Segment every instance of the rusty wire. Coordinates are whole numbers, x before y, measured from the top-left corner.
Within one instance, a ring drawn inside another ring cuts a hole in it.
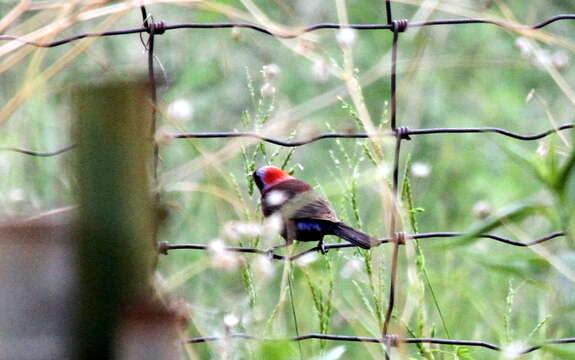
[[[189,23],[168,25],[163,22],[157,22],[154,27],[155,34],[159,35],[167,31],[181,29],[210,29],[233,28],[244,28],[253,30],[268,35],[279,38],[295,38],[307,33],[323,29],[340,29],[344,27],[359,30],[393,30],[393,26],[391,23],[385,24],[353,24],[345,25],[333,23],[325,23],[312,25],[301,29],[291,33],[283,33],[275,32],[265,27],[250,23]],[[436,20],[408,23],[409,28],[432,26],[467,24],[491,24],[504,28],[518,31],[533,30],[540,29],[555,22],[563,20],[575,20],[575,14],[562,14],[547,19],[538,24],[530,25],[516,24],[504,21],[492,19],[471,18],[467,19],[454,19]],[[137,28],[100,32],[90,32],[81,34],[50,42],[40,42],[28,40],[26,38],[12,35],[0,35],[0,40],[8,40],[17,41],[29,45],[46,48],[55,47],[89,37],[103,37],[145,33],[149,33],[150,29],[149,24]]]
[[[392,180],[393,192],[393,208],[390,212],[391,216],[391,221],[390,233],[392,234],[393,248],[391,266],[388,304],[384,319],[382,326],[382,338],[389,339],[388,335],[389,327],[395,303],[399,254],[399,248],[401,244],[405,242],[405,233],[397,231],[399,217],[396,206],[399,202],[400,195],[399,182],[400,154],[402,141],[410,139],[405,127],[397,128],[397,60],[399,33],[405,31],[408,26],[408,20],[394,20],[391,11],[391,2],[386,0],[386,11],[388,23],[392,25],[393,36],[392,40],[391,57],[390,88],[391,109],[390,114],[390,129],[395,137],[395,143],[394,160]],[[385,354],[386,359],[389,359],[389,353],[387,350]],[[386,347],[392,344],[386,341]]]
[[[32,156],[43,157],[50,157],[62,154],[68,151],[73,149],[77,145],[73,144],[64,147],[60,149],[53,151],[48,151],[44,152],[21,148],[15,147],[0,147],[0,151],[7,151],[19,153]]]
[[[266,341],[286,340],[291,341],[301,341],[313,339],[336,341],[376,343],[392,344],[393,347],[403,343],[408,344],[422,343],[461,346],[467,346],[480,347],[496,351],[504,351],[503,347],[486,341],[466,340],[457,340],[438,338],[400,338],[393,335],[390,335],[379,338],[356,336],[310,333],[288,338],[269,338],[240,333],[232,333],[225,336],[219,336],[199,337],[188,339],[186,342],[190,344],[220,341],[228,339],[240,339]],[[521,350],[517,351],[516,355],[523,355],[537,350],[547,345],[575,343],[575,338],[571,338],[549,339],[539,344],[527,347]]]
[[[175,29],[203,29],[244,28],[275,37],[284,39],[295,38],[309,32],[325,29],[351,28],[358,30],[391,30],[393,35],[391,54],[392,54],[390,81],[391,92],[390,131],[382,134],[352,133],[325,133],[314,136],[306,140],[286,141],[252,132],[203,132],[172,134],[175,139],[248,137],[281,146],[294,147],[306,145],[322,139],[333,138],[361,139],[385,136],[395,137],[396,143],[394,158],[393,186],[394,194],[397,200],[399,189],[399,167],[401,144],[403,140],[409,140],[415,135],[477,133],[493,133],[524,141],[537,140],[557,132],[574,128],[575,124],[569,123],[532,135],[523,135],[495,127],[465,128],[447,128],[411,129],[397,126],[396,70],[399,34],[411,28],[430,26],[471,24],[490,24],[520,32],[540,29],[560,20],[575,20],[575,14],[565,14],[554,16],[534,25],[522,25],[499,20],[477,18],[436,20],[410,23],[406,20],[394,20],[390,0],[385,0],[387,24],[350,24],[346,25],[329,23],[316,24],[290,32],[276,32],[256,24],[244,23],[214,23],[204,24],[192,23],[168,25],[161,21],[156,22],[143,5],[140,7],[143,23],[142,27],[129,29],[100,32],[85,33],[50,42],[35,42],[22,37],[7,35],[0,35],[0,40],[11,40],[34,46],[47,48],[59,46],[88,37],[103,37],[147,33],[149,37],[145,46],[148,58],[148,75],[151,86],[150,97],[153,105],[151,127],[151,136],[155,133],[157,125],[157,90],[154,66],[154,52],[155,36]],[[379,244],[393,243],[394,247],[392,263],[389,300],[380,338],[324,334],[306,334],[293,337],[288,340],[299,341],[313,339],[382,343],[389,347],[395,347],[402,343],[425,343],[481,347],[499,351],[503,349],[499,346],[485,341],[458,340],[435,338],[400,338],[394,335],[388,335],[389,324],[394,307],[398,257],[398,249],[408,239],[450,238],[467,235],[460,232],[438,232],[407,235],[401,232],[396,232],[396,223],[392,220],[391,237],[379,240]],[[314,251],[319,251],[321,247],[317,246],[291,256],[283,256],[271,250],[243,247],[226,247],[226,251],[265,255],[275,260],[292,261]],[[566,235],[566,232],[556,232],[529,242],[519,242],[498,235],[488,234],[480,234],[475,237],[490,239],[513,246],[528,247]],[[227,338],[237,338],[269,341],[273,339],[244,334],[228,334],[224,337],[216,336],[189,339],[187,343],[196,343],[223,340]],[[12,151],[34,156],[54,156],[75,148],[73,144],[52,152],[41,152],[13,147],[0,148],[0,150]],[[173,244],[161,243],[159,251],[167,255],[169,251],[182,249],[208,250],[210,246],[203,244]],[[575,343],[575,338],[565,338],[548,340],[525,349],[520,354],[529,353],[549,344]],[[352,243],[325,244],[324,249],[336,249],[353,247]],[[155,143],[153,161],[154,177],[157,177],[158,147]],[[397,215],[392,211],[394,220]],[[386,351],[386,358],[390,357]]]
[[[321,246],[315,246],[296,254],[289,256],[284,256],[276,253],[273,248],[268,250],[246,247],[227,247],[223,250],[233,252],[258,254],[267,256],[274,260],[289,261],[294,261],[308,254],[321,251]],[[477,238],[489,239],[506,244],[519,247],[529,247],[557,238],[565,236],[566,232],[555,232],[528,242],[521,242],[513,240],[494,234],[482,234],[477,236]],[[467,234],[463,232],[431,232],[429,233],[421,233],[409,235],[403,235],[403,239],[413,239],[418,240],[422,239],[462,237]],[[186,249],[191,250],[208,250],[210,245],[202,244],[171,244],[162,242],[159,249],[162,254],[167,255],[169,251]],[[355,245],[348,243],[335,243],[331,244],[324,244],[323,248],[326,250],[348,248],[354,248]],[[384,238],[379,240],[377,246],[394,242],[393,238]],[[398,245],[404,245],[405,242],[400,241]]]
[[[379,134],[357,133],[322,133],[303,140],[289,141],[267,136],[254,132],[196,132],[169,134],[169,136],[175,139],[198,139],[221,138],[252,138],[280,146],[289,147],[298,147],[313,143],[323,139],[363,139],[396,136],[393,132],[388,131]],[[402,127],[402,136],[406,139],[410,139],[410,136],[440,134],[461,134],[468,133],[472,134],[483,133],[492,133],[519,140],[529,141],[538,140],[558,132],[574,128],[575,124],[563,124],[555,128],[531,135],[525,135],[494,127],[464,128],[436,128],[410,129],[406,127]],[[0,151],[10,151],[22,153],[27,155],[47,157],[59,155],[74,148],[76,144],[73,144],[51,152],[43,152],[27,149],[12,147],[1,147]]]

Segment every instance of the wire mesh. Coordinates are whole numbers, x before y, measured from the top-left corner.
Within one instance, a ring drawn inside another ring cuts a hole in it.
[[[198,132],[169,134],[174,139],[201,139],[247,137],[285,147],[295,147],[304,146],[323,139],[358,139],[392,137],[396,140],[393,170],[393,188],[397,200],[398,190],[401,145],[403,141],[411,140],[411,136],[439,134],[492,133],[523,141],[537,140],[558,132],[575,128],[575,123],[563,124],[539,133],[526,135],[495,127],[457,128],[435,128],[413,129],[397,126],[397,65],[399,35],[410,28],[433,26],[477,24],[489,24],[515,31],[525,31],[541,29],[555,22],[567,20],[575,20],[575,14],[563,14],[551,17],[535,25],[526,25],[485,18],[452,19],[412,22],[405,20],[393,20],[391,0],[385,0],[387,24],[348,24],[322,23],[309,26],[293,32],[278,32],[256,24],[235,22],[225,23],[196,23],[170,24],[155,20],[147,11],[145,6],[140,6],[143,27],[102,32],[89,32],[50,42],[40,42],[21,37],[9,35],[0,35],[0,40],[18,42],[22,44],[45,48],[61,46],[88,37],[105,37],[148,33],[148,42],[142,42],[147,52],[148,66],[148,75],[151,86],[150,97],[153,104],[157,104],[157,89],[154,63],[155,37],[169,31],[184,29],[201,29],[246,28],[271,36],[284,39],[295,38],[305,33],[327,29],[337,29],[348,28],[365,31],[388,30],[392,32],[390,87],[390,127],[389,131],[374,134],[362,133],[322,133],[304,140],[289,141],[271,137],[255,132]],[[407,344],[424,343],[481,347],[497,351],[503,351],[500,346],[488,342],[471,340],[457,340],[437,338],[403,338],[388,334],[389,325],[394,308],[397,283],[397,275],[399,247],[409,240],[458,237],[467,235],[462,232],[441,232],[410,234],[395,231],[397,214],[392,210],[392,237],[380,239],[378,245],[393,244],[389,301],[380,338],[326,334],[302,334],[286,340],[299,341],[311,339],[338,341],[383,343],[388,347],[395,347],[403,343]],[[294,261],[307,254],[321,250],[319,245],[294,255],[286,256],[275,253],[273,249],[262,249],[246,247],[227,247],[223,250],[233,252],[257,254],[281,261]],[[520,247],[528,247],[565,236],[562,230],[528,242],[521,242],[493,234],[480,234],[475,237],[489,239],[509,245]],[[224,336],[199,337],[187,340],[189,344],[235,339],[270,341],[287,339],[268,338],[240,333],[229,333]],[[54,151],[43,152],[13,147],[0,148],[0,150],[17,152],[33,156],[45,157],[58,155],[75,148],[75,143]],[[208,250],[210,246],[203,244],[171,244],[163,242],[159,246],[159,251],[166,255],[175,250]],[[575,338],[564,338],[560,339],[550,339],[521,350],[518,355],[530,353],[550,344],[575,343]],[[324,249],[341,249],[355,246],[349,243],[323,244]],[[154,176],[157,180],[158,145],[154,147]],[[154,105],[153,122],[150,132],[153,138],[157,125],[157,113]]]

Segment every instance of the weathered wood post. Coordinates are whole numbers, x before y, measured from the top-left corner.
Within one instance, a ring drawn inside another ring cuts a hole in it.
[[[73,95],[73,112],[77,129],[76,173],[78,181],[78,197],[80,202],[79,225],[77,243],[78,285],[78,302],[76,344],[76,357],[80,359],[102,359],[117,358],[122,319],[128,309],[142,303],[149,303],[151,298],[151,278],[156,255],[154,240],[156,221],[153,208],[153,199],[149,185],[153,148],[149,130],[152,115],[148,84],[144,81],[123,81],[91,84],[76,89]]]
[[[67,359],[71,357],[71,346],[72,342],[75,286],[75,275],[71,245],[71,232],[67,221],[42,221],[4,220],[0,227],[0,359],[12,360]]]

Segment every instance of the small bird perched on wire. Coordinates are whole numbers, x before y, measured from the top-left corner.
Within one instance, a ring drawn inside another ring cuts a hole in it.
[[[254,181],[261,193],[261,204],[264,218],[279,213],[283,222],[282,236],[286,241],[286,245],[290,245],[294,240],[303,241],[318,241],[321,252],[326,253],[323,243],[323,236],[328,235],[334,235],[364,249],[368,249],[379,244],[376,239],[341,222],[328,202],[315,192],[310,185],[291,176],[283,170],[274,166],[265,166],[256,170],[253,174]]]

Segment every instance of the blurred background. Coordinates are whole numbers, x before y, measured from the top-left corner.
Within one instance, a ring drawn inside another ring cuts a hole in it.
[[[312,332],[378,337],[387,303],[391,246],[382,246],[367,252],[347,248],[305,257],[290,267],[257,255],[224,252],[223,246],[252,246],[264,249],[282,243],[281,237],[267,237],[250,172],[268,163],[287,168],[327,197],[342,220],[377,237],[389,236],[389,206],[384,199],[391,177],[393,147],[392,140],[324,140],[293,149],[242,139],[172,139],[174,133],[220,131],[256,131],[276,138],[298,140],[325,132],[364,132],[368,129],[388,129],[391,32],[321,30],[290,40],[277,39],[249,29],[175,29],[155,38],[159,125],[156,140],[160,146],[158,192],[170,214],[157,239],[172,244],[209,244],[210,251],[178,250],[160,258],[156,280],[159,291],[177,300],[189,317],[185,337],[224,335],[225,329],[274,338]],[[558,21],[536,32],[511,30],[484,24],[411,28],[399,36],[397,124],[411,128],[462,127],[496,127],[523,134],[535,134],[573,121],[575,69],[573,65],[575,21]],[[521,345],[574,335],[574,239],[561,237],[533,248],[514,247],[485,239],[429,239],[407,246],[400,256],[397,304],[390,332],[404,336],[483,340],[503,345],[511,357]],[[572,153],[573,133],[567,131],[536,141],[521,141],[495,134],[441,134],[413,136],[402,148],[403,232],[488,231],[519,241],[530,241],[573,226],[573,179],[558,183]],[[147,72],[146,39],[136,34],[84,40],[46,50],[9,41],[0,41],[0,146],[52,151],[73,143],[70,98],[77,85],[102,78],[131,79]],[[146,1],[148,12],[157,20],[175,23],[250,22],[288,32],[317,22],[386,23],[384,1],[347,0],[297,1]],[[23,36],[46,42],[82,33],[141,27],[140,5],[127,1],[31,1],[24,13],[13,12],[17,1],[0,2],[0,33]],[[2,150],[0,154],[0,206],[4,217],[74,211],[73,151],[55,157],[34,157]],[[474,0],[399,0],[392,3],[394,18],[412,22],[436,19],[478,17],[532,25],[558,14],[575,12],[572,0]],[[301,343],[238,341],[186,345],[185,359],[382,358],[385,348],[378,344],[307,341]],[[486,349],[443,346],[403,345],[400,358],[447,359],[491,359],[498,355]],[[575,345],[551,346],[524,358],[539,359],[575,358]],[[308,248],[311,244],[297,244],[295,252]]]

